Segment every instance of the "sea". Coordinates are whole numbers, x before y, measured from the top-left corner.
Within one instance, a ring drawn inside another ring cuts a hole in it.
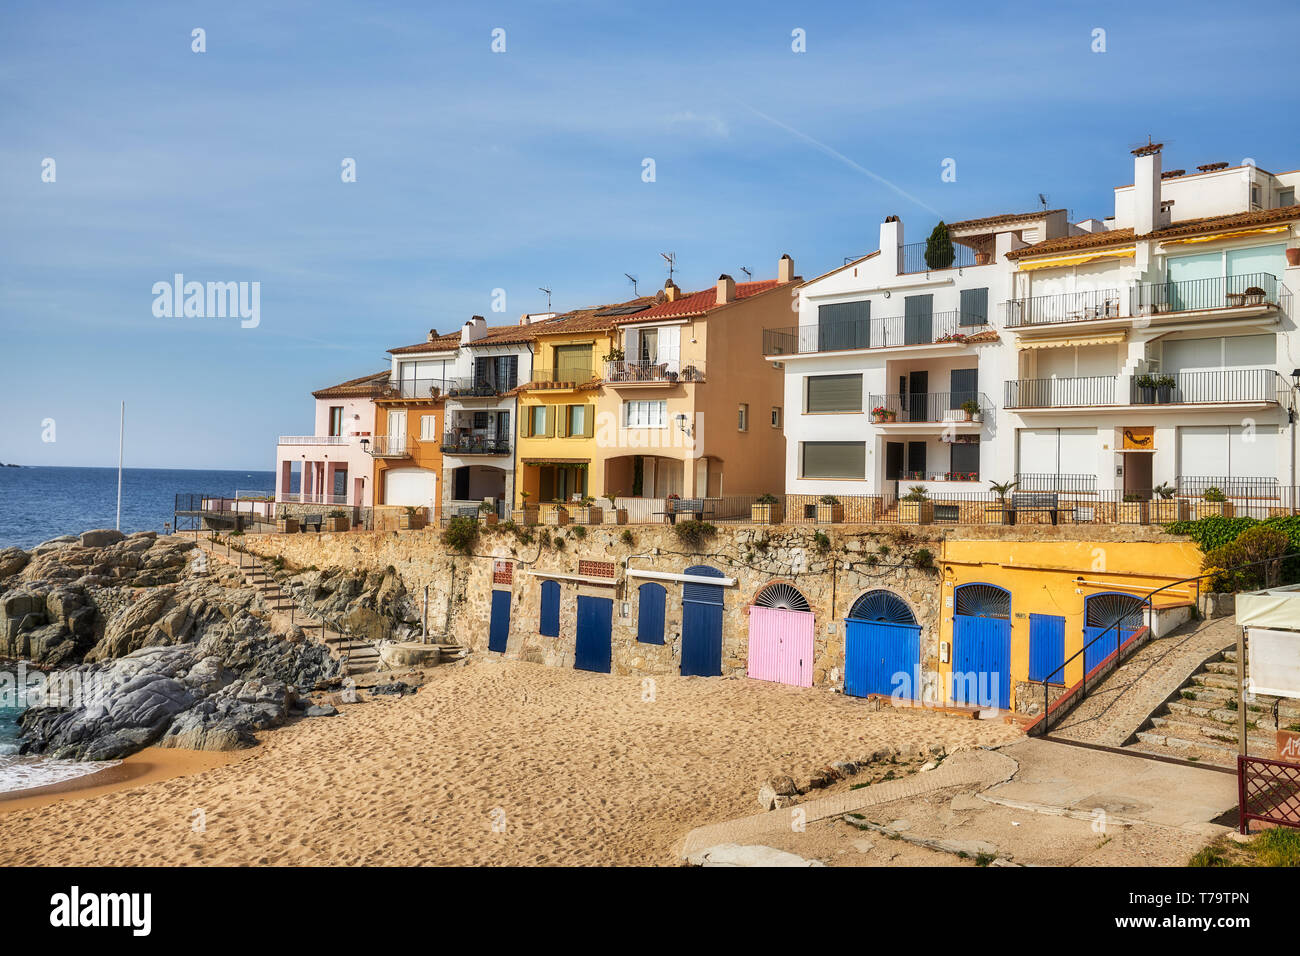
[[[116,526],[117,468],[37,467],[0,467],[0,549],[13,546],[29,549],[40,543],[62,535]],[[148,530],[162,533],[173,520],[176,494],[234,495],[237,491],[270,492],[274,487],[273,471],[124,469],[122,476],[122,506],[120,530],[126,533]],[[0,664],[0,794],[58,783],[109,767],[113,762],[83,762],[18,756],[18,717],[27,705],[27,681],[20,681],[14,664]]]

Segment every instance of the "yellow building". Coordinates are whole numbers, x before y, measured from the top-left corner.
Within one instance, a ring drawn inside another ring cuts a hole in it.
[[[1081,680],[1085,665],[1090,673],[1115,651],[1114,634],[1118,629],[1121,641],[1154,621],[1158,630],[1161,616],[1194,602],[1196,585],[1173,583],[1200,573],[1201,551],[1192,542],[1148,542],[948,540],[940,560],[942,597],[935,658],[922,663],[925,670],[937,672],[942,686],[938,695],[944,702],[1000,707],[1027,713],[1041,712],[1042,679],[1051,675],[1052,699]],[[1145,607],[1141,598],[1152,591],[1169,585]],[[1106,635],[1078,657],[1085,644],[1106,631]],[[1073,657],[1062,672],[1056,668]],[[1119,619],[1120,628],[1108,630]]]

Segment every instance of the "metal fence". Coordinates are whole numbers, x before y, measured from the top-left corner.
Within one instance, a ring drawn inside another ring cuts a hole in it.
[[[1249,822],[1253,820],[1289,827],[1300,827],[1300,765],[1279,760],[1239,754],[1237,761],[1239,808],[1239,829],[1242,834],[1249,832]]]
[[[921,242],[904,244],[898,248],[898,275],[910,274],[954,268],[962,268],[988,264],[993,260],[989,251],[979,252],[972,248],[955,242],[932,252],[928,249],[929,243]]]
[[[885,424],[897,422],[918,423],[957,423],[972,420],[973,415],[983,415],[991,410],[991,403],[984,393],[976,391],[942,392],[873,394],[869,396],[869,406],[876,421]]]
[[[604,363],[604,377],[606,382],[618,384],[700,382],[705,380],[704,362],[693,362],[683,366],[679,362],[655,361],[636,361],[612,360]]]
[[[1102,289],[1013,299],[1004,301],[1001,306],[1005,327],[1012,328],[1037,325],[1086,321],[1101,318],[1120,316],[1121,291],[1117,289]]]
[[[765,329],[763,333],[763,351],[765,355],[801,354],[916,345],[941,344],[947,342],[959,343],[969,336],[989,329],[985,316],[957,311],[862,319],[841,320],[781,328]]]
[[[1136,404],[1217,403],[1240,402],[1283,403],[1286,399],[1287,386],[1280,375],[1272,368],[1186,371],[1163,375],[1140,375],[1132,378],[1130,402]]]
[[[1080,377],[1012,380],[1005,382],[1004,407],[1009,409],[1022,408],[1053,408],[1083,406],[1117,405],[1117,376]]]
[[[1172,312],[1222,309],[1251,306],[1278,305],[1279,282],[1274,275],[1262,273],[1149,284],[1136,284],[1130,288],[1130,315],[1145,315]]]

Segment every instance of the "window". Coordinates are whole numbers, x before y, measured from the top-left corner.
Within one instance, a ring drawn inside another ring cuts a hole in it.
[[[988,318],[988,288],[983,288],[962,290],[960,296],[960,326],[978,326],[987,324]]]
[[[865,477],[865,442],[806,442],[802,444],[802,478],[836,478],[861,479]]]
[[[748,404],[742,402],[738,407],[738,430],[745,433],[748,429]]]
[[[782,408],[779,406],[773,406],[771,409],[771,427],[779,429],[782,427]]]
[[[342,432],[343,410],[343,406],[331,406],[329,409],[329,436],[341,436]]]
[[[658,401],[630,401],[623,403],[624,414],[623,418],[624,426],[630,428],[662,428],[666,426],[666,400]]]
[[[547,432],[547,405],[537,405],[525,409],[521,419],[521,423],[524,437],[535,436],[545,436]]]
[[[979,470],[980,446],[978,442],[955,442],[950,445],[950,470],[953,476],[953,480],[961,480],[966,476],[973,476],[978,479]]]
[[[860,413],[862,409],[863,379],[862,374],[845,374],[841,375],[811,376],[806,378],[806,396],[805,409],[807,413]]]
[[[497,392],[504,392],[517,387],[517,378],[518,356],[476,357],[474,371],[474,387],[491,389]]]
[[[1279,190],[1278,197],[1280,207],[1290,207],[1295,205],[1295,188],[1290,188]]]
[[[593,377],[592,345],[574,345],[572,346],[558,346],[554,347],[556,375],[556,381],[586,382]]]
[[[591,417],[588,406],[584,405],[569,405],[566,411],[566,435],[572,437],[589,437],[591,433],[590,425]]]
[[[662,645],[664,641],[664,632],[666,589],[662,585],[655,583],[641,584],[638,590],[638,621],[637,642]]]
[[[1253,206],[1258,207],[1260,204],[1260,188],[1258,184],[1251,184],[1251,202]]]
[[[422,415],[420,418],[420,438],[421,442],[436,441],[440,439],[436,432],[437,427],[435,415]]]

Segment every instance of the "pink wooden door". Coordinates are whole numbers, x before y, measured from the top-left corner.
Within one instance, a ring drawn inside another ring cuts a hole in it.
[[[751,606],[749,628],[749,652],[747,674],[751,678],[776,682],[797,686],[811,687],[814,640],[814,615],[810,612]]]

